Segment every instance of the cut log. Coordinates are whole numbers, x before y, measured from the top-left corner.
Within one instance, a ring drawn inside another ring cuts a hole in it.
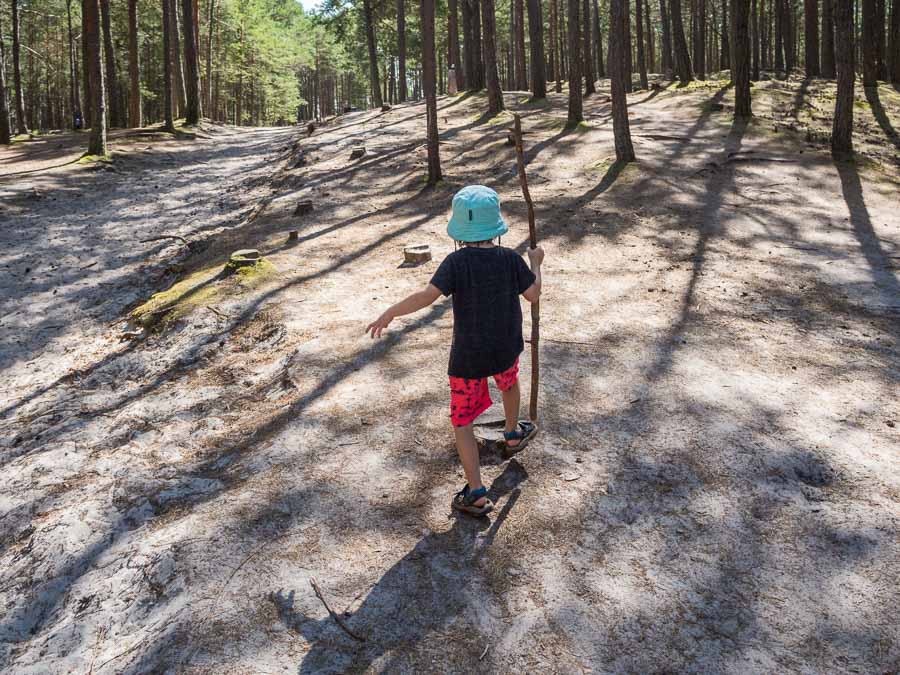
[[[291,230],[293,231],[289,231],[288,242],[294,242],[298,241],[299,237],[299,234],[297,230]]]
[[[303,200],[298,202],[294,212],[294,216],[300,216],[305,215],[313,211],[313,204],[311,200]]]
[[[404,248],[404,263],[412,265],[419,264],[430,261],[432,257],[429,245],[413,245]]]
[[[365,146],[357,146],[352,149],[350,157],[351,161],[352,160],[358,159],[365,156],[367,153]]]

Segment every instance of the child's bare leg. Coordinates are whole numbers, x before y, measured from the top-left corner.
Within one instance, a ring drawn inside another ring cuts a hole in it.
[[[472,424],[461,427],[454,427],[457,449],[470,490],[476,490],[482,487],[480,471],[480,459],[476,440],[474,434]],[[482,498],[475,502],[476,506],[483,506],[486,500]]]
[[[505,418],[505,432],[511,432],[517,429],[520,409],[520,389],[518,380],[510,388],[505,391],[501,392],[502,396]],[[511,448],[518,444],[519,441],[508,442]]]

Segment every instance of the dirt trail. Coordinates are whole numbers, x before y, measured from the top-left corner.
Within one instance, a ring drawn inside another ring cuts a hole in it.
[[[504,124],[482,117],[483,97],[444,98],[439,115],[446,182],[425,190],[421,105],[345,116],[303,141],[288,161],[278,159],[292,132],[262,130],[187,146],[169,167],[143,157],[107,176],[99,214],[127,204],[130,211],[101,218],[99,232],[75,206],[91,192],[79,173],[60,212],[45,198],[23,207],[10,221],[26,235],[5,241],[4,319],[5,435],[0,456],[1,499],[0,664],[16,672],[472,672],[706,671],[727,672],[891,671],[900,661],[900,632],[893,617],[900,598],[900,472],[897,468],[900,219],[896,213],[897,171],[884,164],[838,164],[800,135],[774,134],[764,121],[732,125],[726,89],[637,93],[630,102],[638,165],[614,165],[608,104],[601,95],[587,101],[588,126],[566,133],[563,96],[537,107],[506,97],[523,114],[531,182],[546,259],[541,436],[516,460],[483,456],[498,511],[490,520],[453,519],[447,501],[462,483],[449,433],[445,376],[451,317],[446,300],[393,326],[389,337],[373,344],[362,336],[363,325],[394,299],[426,282],[452,244],[443,233],[450,196],[465,183],[482,182],[498,189],[514,229],[503,243],[524,249],[528,228]],[[169,281],[160,273],[181,266],[180,308],[145,338],[120,343],[116,317]],[[249,245],[259,247],[276,271],[251,285],[213,278],[229,250]],[[104,274],[121,289],[98,296],[82,273],[47,280],[89,263],[102,243]],[[420,268],[401,268],[403,244],[431,243],[436,259]],[[329,617],[307,582],[316,577],[331,605],[366,642],[355,642]],[[206,242],[191,253],[176,245],[134,245],[162,231]],[[45,265],[15,301],[10,293],[32,258]],[[68,311],[65,331],[46,337],[54,312]],[[314,200],[314,213],[294,218],[293,207],[302,197]],[[240,218],[220,196],[258,211]],[[347,159],[357,143],[370,152],[358,162]],[[46,240],[58,248],[49,256],[35,249]],[[287,245],[287,230],[299,229],[299,243]]]

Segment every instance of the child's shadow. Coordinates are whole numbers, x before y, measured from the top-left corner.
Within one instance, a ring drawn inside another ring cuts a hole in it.
[[[378,672],[392,672],[403,669],[404,662],[415,651],[417,644],[434,631],[443,631],[459,619],[476,634],[479,626],[478,616],[491,601],[476,563],[488,548],[519,497],[519,486],[529,475],[514,458],[491,486],[489,496],[496,502],[505,495],[510,495],[493,519],[458,516],[449,531],[428,535],[382,576],[353,615],[342,617],[353,632],[365,636],[366,642],[357,642],[341,630],[330,616],[320,620],[310,619],[294,608],[295,591],[284,593],[280,590],[270,595],[282,622],[288,629],[303,635],[313,646],[299,667],[299,673],[334,673],[361,672],[377,661]],[[472,659],[477,660],[479,653],[473,652]],[[341,610],[330,602],[336,613]]]

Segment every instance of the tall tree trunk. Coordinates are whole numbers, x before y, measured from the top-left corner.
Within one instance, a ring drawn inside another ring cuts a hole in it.
[[[662,43],[661,47],[662,51],[661,61],[661,65],[664,75],[668,78],[672,77],[674,70],[674,65],[672,51],[671,23],[665,0],[659,0],[660,12],[660,19],[662,26]]]
[[[805,58],[805,72],[807,79],[820,76],[819,51],[819,39],[818,30],[819,26],[818,17],[818,0],[804,0],[805,16],[805,48],[804,52]]]
[[[171,0],[162,0],[162,23],[164,84],[163,107],[164,129],[168,131],[174,131],[173,70],[172,47],[171,40],[173,19]]]
[[[186,107],[186,93],[181,41],[181,32],[179,28],[179,13],[178,0],[170,0],[170,28],[172,52],[172,64],[174,75],[173,84],[175,92],[174,101],[174,108],[176,117],[183,115]]]
[[[556,80],[557,76],[558,66],[556,55],[555,35],[556,27],[555,4],[554,0],[549,0],[549,38],[550,46],[548,54],[548,63],[549,71],[546,73],[550,80]]]
[[[142,127],[142,111],[140,85],[139,47],[139,35],[137,5],[137,0],[128,0],[128,65],[130,89],[129,96],[129,127]]]
[[[610,0],[609,67],[611,78],[611,97],[614,137],[617,162],[630,162],[636,160],[631,138],[628,117],[625,81],[627,62],[625,51],[625,38],[629,21],[627,0]],[[630,71],[626,76],[631,79]]]
[[[0,144],[7,145],[11,143],[11,128],[8,104],[7,86],[5,77],[6,61],[6,56],[4,40],[0,38]],[[3,33],[2,24],[2,13],[0,13],[0,37]]]
[[[527,68],[526,62],[525,49],[524,10],[524,5],[523,0],[513,0],[515,15],[515,90],[524,91],[528,89]]]
[[[379,108],[383,105],[383,101],[379,79],[377,56],[377,50],[374,19],[371,0],[363,0],[363,8],[364,20],[368,51],[370,76],[370,87],[373,105]]]
[[[782,72],[785,70],[784,47],[784,4],[787,0],[774,0],[775,4],[775,54],[774,65],[776,72]]]
[[[216,13],[216,51],[218,58],[214,79],[213,100],[212,110],[216,119],[223,122],[227,122],[227,114],[224,114],[220,106],[220,86],[221,74],[224,69],[224,61],[225,57],[224,52],[221,48],[221,40],[220,36],[221,28],[221,23],[219,20],[220,4],[217,4]]]
[[[759,80],[759,17],[757,0],[752,0],[750,4],[751,35],[753,42],[753,61],[751,69],[750,79],[755,82]]]
[[[732,80],[735,86],[735,107],[734,114],[735,118],[748,118],[752,116],[751,103],[750,70],[750,49],[749,18],[750,0],[731,0],[732,10]]]
[[[648,0],[644,7],[646,26],[646,33],[648,60],[648,70],[652,72],[658,72],[656,68],[655,46],[655,42],[651,16],[652,16],[652,3]]]
[[[833,7],[833,19],[835,31],[835,48],[837,79],[837,91],[831,143],[833,153],[840,155],[852,153],[852,135],[855,73],[854,65],[853,26],[852,4],[850,0],[835,0]]]
[[[863,14],[862,21],[863,30],[862,43],[863,73],[863,86],[868,88],[877,86],[878,74],[877,31],[877,13],[875,0],[862,0],[862,10]],[[836,0],[839,4],[842,0]]]
[[[585,92],[587,96],[596,92],[595,80],[593,66],[592,28],[591,17],[591,7],[590,0],[583,0],[583,48],[584,52],[583,59],[583,63],[585,82]]]
[[[633,62],[633,51],[630,12],[625,23],[625,43],[626,71],[625,85],[627,94],[633,92],[633,76],[634,71]]]
[[[426,141],[428,170],[427,183],[433,185],[440,181],[442,177],[439,153],[439,134],[437,120],[436,93],[435,34],[435,23],[434,0],[420,0],[420,16],[422,47],[422,80],[426,103],[427,137]]]
[[[541,0],[528,0],[527,5],[529,28],[531,75],[531,86],[532,96],[537,99],[546,98],[547,93],[543,36],[544,30]],[[485,54],[490,51],[485,43]],[[484,30],[487,36],[487,26],[485,25]],[[487,62],[485,67],[489,69]]]
[[[16,115],[16,124],[17,134],[28,134],[28,129],[26,124],[24,96],[23,93],[20,60],[20,14],[18,4],[18,0],[12,0],[11,4],[12,12],[12,52],[14,91]]]
[[[690,57],[684,32],[681,10],[681,0],[670,0],[672,30],[673,36],[675,65],[676,73],[682,84],[687,84],[693,80]]]
[[[109,4],[109,0],[100,0],[101,21],[103,37],[105,76],[108,114],[111,127],[119,127],[123,126],[121,119],[118,90],[119,90],[116,57],[112,37]]]
[[[407,101],[407,79],[406,31],[405,0],[397,0],[397,29],[398,33],[397,37],[398,53],[398,92],[397,99],[400,103]]]
[[[484,57],[486,74],[486,82],[490,115],[498,115],[504,108],[503,96],[500,83],[497,60],[496,40],[496,18],[494,0],[481,0]]]
[[[642,89],[649,89],[647,70],[646,57],[644,47],[644,39],[643,16],[642,0],[635,0],[635,20],[637,47],[637,58],[640,81],[640,85]]]
[[[563,67],[562,56],[560,48],[560,31],[559,0],[550,0],[551,6],[551,30],[552,52],[554,56],[555,66],[554,70],[555,88],[556,93],[562,93],[562,79]]]
[[[241,22],[239,35],[238,54],[239,63],[237,65],[238,78],[235,86],[234,117],[234,122],[235,126],[243,126],[243,77],[246,59],[244,45],[244,26],[242,18]],[[317,89],[314,89],[312,100],[312,113],[315,119],[318,119],[316,104],[317,98]]]
[[[68,37],[68,51],[70,82],[70,103],[72,110],[71,123],[73,128],[75,128],[75,118],[81,115],[81,107],[80,92],[74,34],[72,26],[71,6],[72,0],[66,0]]]
[[[793,12],[792,0],[782,0],[783,20],[783,36],[782,34],[785,56],[785,69],[789,72],[796,66],[795,50]]]
[[[448,46],[449,52],[448,59],[455,72],[457,89],[460,91],[464,90],[466,86],[465,75],[461,60],[461,56],[459,32],[458,5],[458,0],[448,0]]]
[[[472,30],[474,53],[474,61],[475,75],[479,91],[485,88],[485,73],[482,43],[482,34],[480,12],[480,4],[479,0],[467,0],[470,5],[472,13]]]
[[[92,124],[88,148],[88,154],[102,156],[107,155],[106,132],[106,116],[105,101],[106,89],[104,81],[104,73],[102,65],[100,15],[100,9],[98,0],[82,0],[82,10],[84,26],[83,39],[87,42],[89,59],[85,67],[89,74],[92,98],[89,102],[92,112]]]
[[[830,79],[834,78],[836,74],[835,67],[834,34],[833,11],[833,0],[822,0],[822,18],[821,29],[822,33],[821,46],[821,73],[823,77]],[[899,0],[894,0],[895,8]]]
[[[876,19],[875,23],[876,39],[876,56],[878,79],[884,80],[887,79],[887,67],[885,51],[886,43],[885,29],[886,25],[886,0],[876,0]]]
[[[216,112],[213,106],[212,84],[212,65],[214,57],[213,46],[213,37],[214,29],[217,30],[217,25],[218,9],[216,0],[209,0],[209,7],[207,25],[206,58],[206,72],[205,76],[203,104],[209,118],[215,120],[216,116]]]
[[[197,20],[195,4],[196,0],[182,0],[184,59],[184,68],[186,101],[185,116],[187,125],[195,125],[199,123],[202,113],[200,93],[199,42],[196,22]]]
[[[696,0],[697,4],[697,26],[698,32],[696,38],[698,46],[695,68],[699,80],[706,80],[706,50],[705,48],[707,28],[706,21],[706,7],[705,0]]]
[[[720,70],[727,70],[731,68],[731,49],[729,40],[731,31],[732,30],[728,20],[728,13],[727,8],[729,0],[723,0],[722,11],[722,21],[721,28],[722,36],[721,43],[720,62],[719,66]]]
[[[476,53],[476,49],[474,35],[474,23],[472,7],[468,0],[459,0],[462,14],[464,49],[463,56],[464,62],[465,80],[466,86],[469,91],[478,91],[480,88],[478,82]]]
[[[569,126],[574,126],[583,121],[583,103],[581,87],[581,70],[582,66],[581,43],[580,0],[568,0],[568,14],[567,18],[568,26],[568,73],[569,85],[568,118],[567,122]]]
[[[900,85],[900,0],[893,0],[891,13],[889,43],[888,48],[888,62],[889,78],[895,86]]]
[[[92,104],[93,98],[91,90],[91,81],[89,65],[90,61],[89,47],[87,41],[84,37],[86,33],[86,20],[83,9],[84,7],[84,0],[80,0],[82,7],[81,44],[82,42],[82,75],[84,95],[83,98],[83,105],[84,127],[88,128],[92,126]]]

